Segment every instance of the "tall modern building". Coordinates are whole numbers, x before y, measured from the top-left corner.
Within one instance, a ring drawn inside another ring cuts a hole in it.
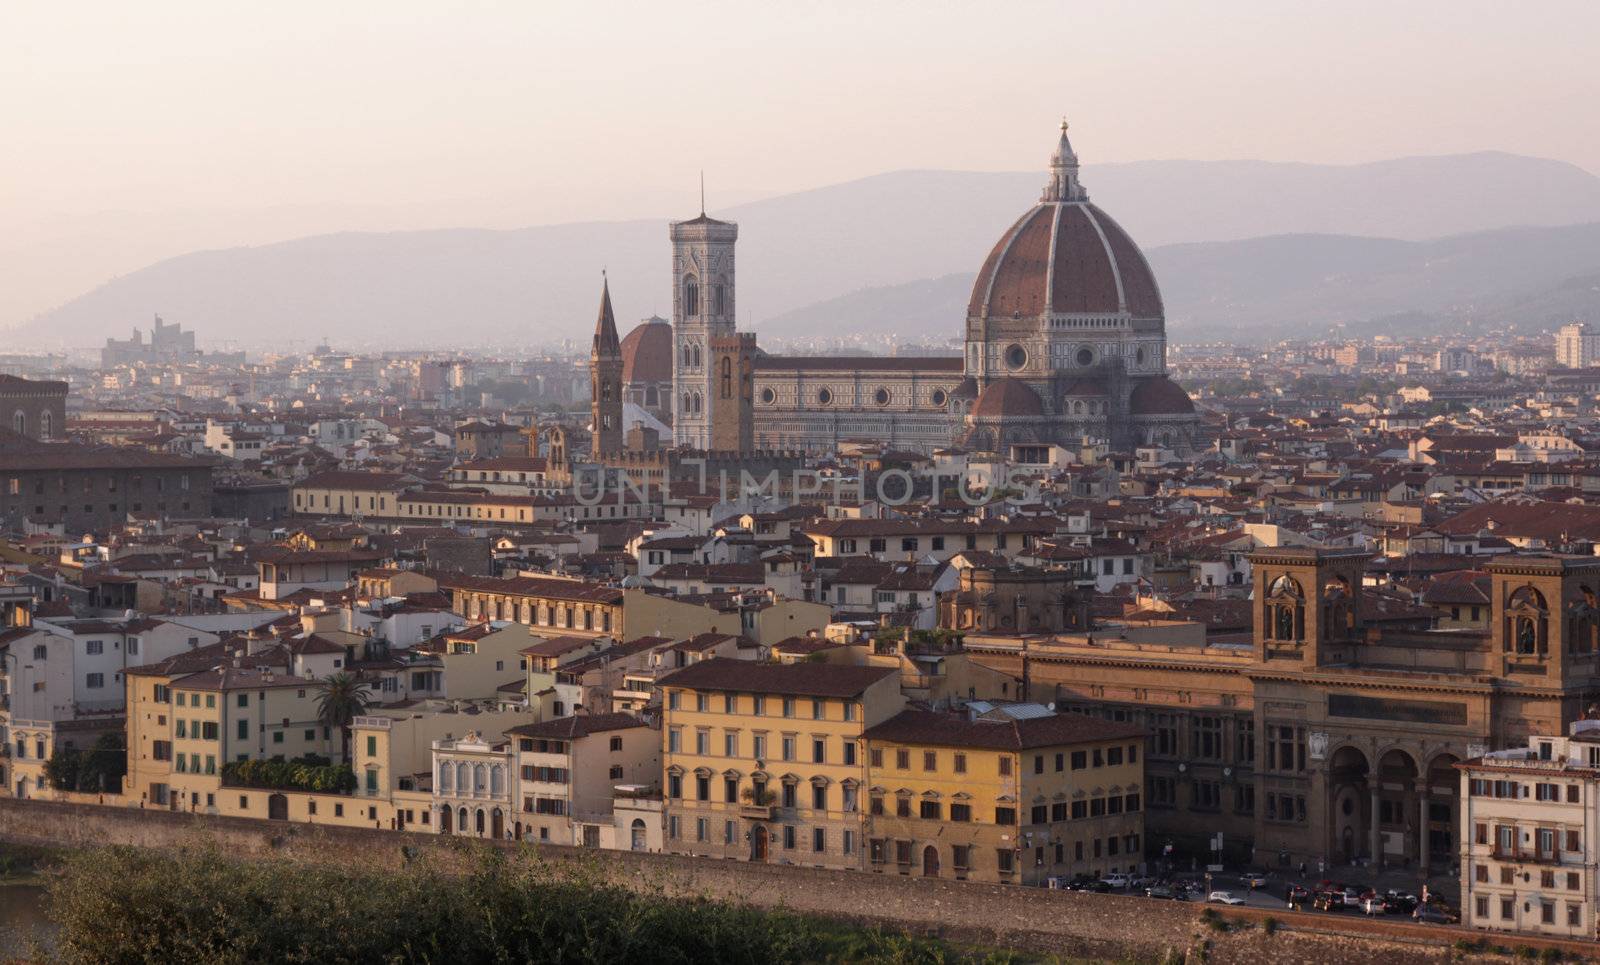
[[[1557,366],[1567,368],[1586,368],[1600,362],[1600,332],[1593,332],[1587,324],[1579,322],[1562,326],[1558,331],[1555,338],[1555,353]]]

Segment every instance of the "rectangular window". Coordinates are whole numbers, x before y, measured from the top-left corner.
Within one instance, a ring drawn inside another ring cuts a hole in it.
[[[819,827],[813,828],[812,835],[812,851],[818,853],[822,853],[826,851],[826,834],[824,828]]]
[[[883,768],[883,752],[881,748],[871,748],[869,751],[869,763],[872,768]]]
[[[1010,776],[1012,773],[1012,757],[1002,755],[998,760],[998,772],[1000,776]]]
[[[924,800],[920,802],[919,813],[920,818],[928,820],[940,820],[942,816],[942,808],[940,802],[931,800]]]
[[[724,736],[724,756],[729,757],[738,757],[738,732],[734,731],[725,731]]]
[[[937,770],[937,752],[933,751],[924,751],[923,756],[922,769],[926,772],[932,772]]]
[[[826,763],[826,740],[822,738],[813,738],[813,763]]]
[[[896,758],[896,768],[902,770],[909,770],[910,753],[908,749],[901,748],[896,750],[895,754]]]
[[[98,689],[104,687],[104,673],[90,673],[86,675],[86,687],[90,689]]]
[[[1017,822],[1015,808],[1011,807],[995,807],[995,824],[1003,826],[1014,826]]]
[[[950,821],[966,823],[971,821],[971,806],[963,803],[952,803],[950,807]]]

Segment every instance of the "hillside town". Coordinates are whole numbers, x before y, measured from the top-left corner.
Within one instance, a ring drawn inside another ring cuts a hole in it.
[[[0,785],[9,797],[1007,884],[1390,914],[1496,932],[1594,939],[1600,901],[1600,333],[1498,330],[1447,338],[1388,335],[1253,347],[1167,344],[1159,291],[1136,246],[1088,197],[1063,123],[1042,198],[1001,240],[978,276],[963,338],[902,355],[779,355],[735,327],[733,256],[738,226],[705,215],[672,224],[673,319],[649,318],[622,335],[602,278],[590,351],[515,358],[398,352],[258,356],[202,352],[203,336],[156,318],[151,336],[109,340],[99,362],[7,356],[0,380]]]

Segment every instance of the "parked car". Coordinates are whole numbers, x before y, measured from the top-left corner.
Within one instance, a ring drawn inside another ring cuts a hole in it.
[[[1409,914],[1415,910],[1418,904],[1417,899],[1411,895],[1390,891],[1382,898],[1385,914]]]
[[[1128,875],[1118,872],[1113,872],[1103,877],[1101,881],[1112,888],[1117,889],[1124,889],[1128,887],[1130,879]]]
[[[1157,883],[1154,878],[1148,875],[1140,874],[1134,874],[1129,877],[1128,887],[1135,889],[1141,889],[1149,887]]]
[[[1174,888],[1163,886],[1153,886],[1145,890],[1145,897],[1161,900],[1185,901],[1189,900],[1186,894]]]
[[[1207,898],[1208,902],[1225,904],[1226,905],[1241,905],[1245,903],[1244,899],[1234,895],[1231,891],[1220,890],[1218,891],[1212,891]]]
[[[1342,892],[1322,891],[1315,894],[1312,904],[1316,910],[1333,912],[1342,911],[1347,907]]]
[[[1413,919],[1419,922],[1441,924],[1454,924],[1459,922],[1459,915],[1446,906],[1436,902],[1418,905],[1412,913]]]
[[[1311,894],[1305,886],[1297,885],[1290,885],[1287,891],[1287,902],[1290,904],[1303,904],[1310,900]]]
[[[1244,872],[1240,876],[1241,884],[1251,888],[1265,888],[1268,882],[1268,876],[1266,872],[1257,870],[1249,870]]]
[[[1104,882],[1091,876],[1079,874],[1073,877],[1065,883],[1064,888],[1071,891],[1109,892],[1113,889]]]
[[[1363,899],[1359,907],[1362,912],[1368,916],[1372,916],[1384,914],[1386,910],[1384,899],[1374,896]]]
[[[1345,904],[1354,907],[1359,907],[1365,899],[1375,896],[1375,892],[1371,889],[1358,886],[1346,886],[1342,892]]]

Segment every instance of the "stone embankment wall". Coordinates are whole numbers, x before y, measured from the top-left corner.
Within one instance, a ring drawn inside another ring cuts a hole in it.
[[[609,879],[637,889],[738,901],[807,913],[877,921],[962,942],[1003,946],[1034,953],[1156,961],[1206,960],[1213,962],[1369,962],[1380,963],[1441,962],[1459,958],[1454,942],[1471,933],[1394,921],[1231,908],[1221,912],[1232,927],[1220,932],[1204,923],[1200,905],[913,877],[539,845],[536,854],[550,861],[584,863]],[[211,846],[238,856],[323,863],[363,869],[396,869],[419,859],[445,871],[468,868],[476,849],[493,845],[466,838],[192,815],[160,811],[0,798],[0,841],[73,847],[124,845],[165,850]],[[1594,954],[1596,946],[1556,942],[1564,951]],[[1541,948],[1550,943],[1506,937],[1500,943]],[[1269,936],[1261,922],[1275,917],[1279,929]],[[535,850],[535,846],[505,843],[505,848]]]

